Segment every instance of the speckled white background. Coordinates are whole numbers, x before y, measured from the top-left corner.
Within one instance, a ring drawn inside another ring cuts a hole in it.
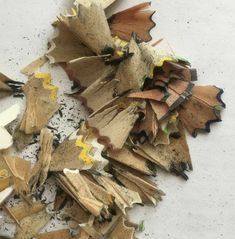
[[[157,208],[136,208],[131,214],[135,222],[145,220],[145,231],[137,236],[141,239],[198,239],[203,237],[207,239],[235,239],[235,156],[234,152],[235,146],[235,110],[234,105],[235,93],[235,80],[234,76],[235,70],[235,5],[233,0],[193,0],[189,1],[181,0],[154,0],[152,5],[158,11],[154,18],[157,24],[156,28],[152,31],[153,38],[157,39],[163,36],[170,43],[176,54],[186,58],[198,69],[199,77],[199,84],[214,84],[222,87],[225,91],[223,98],[227,104],[227,108],[223,113],[223,122],[213,126],[210,135],[200,135],[195,139],[188,137],[195,171],[189,174],[190,180],[186,182],[178,178],[159,171],[157,181],[159,185],[167,195]],[[50,24],[60,12],[70,5],[70,0],[0,0],[0,71],[6,74],[13,79],[26,80],[19,72],[21,68],[45,52],[48,39],[53,35],[53,29]],[[121,0],[109,10],[121,9],[144,1],[138,0]],[[59,82],[67,79],[64,72],[55,66],[52,70],[54,78]],[[1,101],[0,108],[1,112],[13,99]]]

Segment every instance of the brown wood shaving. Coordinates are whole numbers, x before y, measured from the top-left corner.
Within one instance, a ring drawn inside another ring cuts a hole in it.
[[[38,158],[38,160],[34,166],[31,172],[30,179],[31,191],[35,193],[36,188],[41,186],[45,183],[50,166],[52,156],[53,144],[53,134],[47,129],[45,128],[41,130],[40,137],[40,150]]]

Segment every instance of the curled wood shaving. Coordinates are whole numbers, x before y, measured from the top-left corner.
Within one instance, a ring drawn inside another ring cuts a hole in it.
[[[0,192],[4,190],[5,189],[10,186],[10,177],[8,176],[6,177],[0,177]]]
[[[38,160],[31,171],[30,182],[32,192],[35,192],[37,186],[41,186],[45,183],[49,169],[52,155],[53,145],[53,134],[47,129],[45,128],[41,130],[40,137],[40,150],[38,158]]]
[[[95,230],[105,237],[106,236],[107,238],[117,224],[119,219],[122,215],[122,213],[119,208],[118,209],[116,205],[113,210],[115,211],[115,215],[113,215],[112,220],[113,221],[109,221],[101,222],[100,221],[96,219],[94,222],[93,226]]]
[[[129,45],[129,52],[133,54],[134,55],[130,57],[122,62],[119,67],[115,78],[119,80],[120,81],[117,87],[117,92],[120,94],[128,90],[137,91],[139,91],[141,87],[142,87],[144,82],[144,78],[150,74],[150,72],[149,68],[145,62],[144,62],[141,51],[138,45],[134,39],[132,38]]]
[[[41,129],[47,125],[49,120],[59,108],[59,104],[57,102],[57,87],[51,85],[51,78],[50,74],[45,73],[39,73],[30,79],[24,87],[23,89],[27,99],[26,106],[26,110],[22,119],[19,130],[27,134],[39,133]]]
[[[50,171],[63,171],[64,168],[73,169],[78,169],[82,168],[82,162],[78,160],[78,157],[81,151],[81,149],[80,148],[76,146],[76,139],[71,140],[67,139],[65,139],[58,147],[53,153],[50,167]]]
[[[126,208],[132,208],[135,203],[140,204],[143,202],[142,201],[138,193],[135,192],[119,185],[113,180],[111,178],[103,176],[98,176],[96,177],[95,177],[99,184],[103,186],[107,191],[115,197],[115,200],[114,200],[116,204],[120,209],[123,213],[125,216],[126,214]]]
[[[77,239],[89,239],[90,237],[90,236],[87,232],[82,229],[81,228],[77,237]]]
[[[80,57],[93,55],[92,51],[87,48],[87,47],[83,45],[76,35],[64,24],[60,21],[56,21],[53,25],[57,30],[58,28],[58,36],[57,36],[50,41],[50,47],[46,54],[46,56],[51,64],[56,63],[67,62],[69,61]]]
[[[87,87],[89,86],[101,77],[102,77],[105,72],[111,72],[114,68],[114,67],[110,65],[106,65],[104,61],[104,56],[92,56],[88,57],[79,57],[81,58],[71,60],[68,64],[69,69],[71,69],[75,77],[75,78],[79,79],[79,84],[83,87]]]
[[[151,166],[150,168],[147,160],[145,158],[141,157],[137,154],[136,154],[130,149],[126,146],[122,146],[124,147],[120,150],[116,152],[117,151],[108,151],[108,157],[118,162],[136,170],[144,174],[149,175],[155,175],[155,170],[152,170]]]
[[[23,218],[20,222],[20,224],[17,228],[17,233],[16,231],[15,239],[30,239],[37,236],[40,230],[41,229],[48,223],[51,217],[49,214],[47,214],[46,210],[42,210],[41,212],[34,214],[28,217]]]
[[[146,107],[144,114],[144,119],[137,121],[137,123],[134,129],[133,128],[134,133],[140,134],[143,132],[144,132],[148,139],[150,143],[153,143],[157,137],[157,136],[159,129],[159,124],[157,120],[155,112],[152,109],[151,105],[148,103],[147,102]]]
[[[220,114],[221,109],[225,107],[225,105],[220,98],[223,92],[224,91],[214,86],[198,86],[193,88],[193,93],[192,98],[183,104],[179,112],[180,114],[180,118],[184,124],[187,130],[196,138],[198,131],[202,130],[210,133],[210,123],[217,122],[221,121]]]
[[[129,41],[130,41],[133,32],[134,32],[144,41],[150,41],[152,38],[150,34],[150,31],[155,25],[154,21],[151,19],[153,14],[156,12],[150,9],[151,2],[145,2],[147,3],[142,3],[130,8],[112,15],[109,21],[112,34],[118,36],[124,40]]]
[[[12,176],[15,192],[21,195],[25,195],[29,193],[29,182],[31,165],[30,161],[28,161],[21,159],[21,158],[9,155],[5,155],[3,158]]]
[[[88,119],[88,126],[97,129],[101,138],[107,139],[108,142],[116,149],[121,149],[127,139],[130,132],[134,126],[135,123],[138,117],[138,103],[134,103],[130,105],[125,109],[123,111],[120,106],[116,105],[112,107],[106,109],[102,112],[95,115],[89,118]]]
[[[79,224],[86,223],[88,222],[90,217],[90,213],[84,210],[80,205],[75,202],[73,202],[73,204],[70,208],[66,208],[65,211],[64,215],[67,216],[71,217],[74,220]]]
[[[142,156],[147,158],[158,165],[159,166],[166,170],[166,171],[173,172],[180,175],[186,179],[188,178],[186,174],[185,176],[184,170],[188,168],[192,170],[192,166],[191,159],[189,152],[189,149],[186,140],[184,129],[181,123],[179,125],[180,138],[176,139],[175,138],[171,138],[170,143],[169,145],[161,145],[153,146],[147,143],[140,146],[136,149],[136,153],[138,153]]]
[[[152,109],[156,115],[156,116],[159,121],[165,119],[169,114],[169,109],[168,105],[164,102],[151,101],[150,99],[150,104],[152,108]]]
[[[130,239],[134,239],[135,228],[134,227],[130,227],[126,225],[126,219],[122,217],[121,216],[117,225],[112,232],[109,237],[111,239],[124,239],[122,238]]]
[[[103,208],[104,208],[104,204],[96,199],[91,192],[89,188],[89,187],[80,174],[78,170],[74,171],[66,169],[64,171],[66,184],[70,184],[71,186],[72,193],[77,202],[85,208],[92,214],[95,216],[100,216]]]
[[[95,229],[93,226],[95,218],[92,216],[91,216],[88,222],[89,223],[81,224],[80,225],[81,229],[87,233],[91,237],[95,239],[102,239],[103,237],[103,235],[97,231]]]
[[[165,194],[160,190],[159,190],[155,184],[146,178],[145,178],[139,174],[135,173],[131,173],[120,168],[114,168],[115,172],[114,173],[117,179],[126,187],[134,191],[138,192],[141,198],[143,203],[148,204],[152,204],[156,205],[158,203],[157,202],[161,201],[162,197]]]
[[[128,95],[128,97],[133,98],[145,99],[160,101],[165,101],[166,96],[164,92],[163,92],[158,89],[154,89],[152,90],[148,90],[139,92],[135,92]]]
[[[33,135],[31,134],[25,134],[25,132],[19,130],[19,127],[17,127],[15,131],[13,136],[14,142],[14,144],[16,148],[18,151],[22,151],[27,145],[29,145],[33,138]]]
[[[78,136],[76,135],[67,139],[58,147],[53,155],[53,157],[50,169],[52,171],[63,171],[64,168],[73,169],[86,170],[90,169],[102,173],[109,162],[104,158],[103,158],[101,154],[104,147],[103,145],[98,143],[97,139],[94,133],[90,130],[85,129],[85,133]]]
[[[78,4],[76,9],[72,15],[66,16],[61,16],[60,19],[81,41],[85,45],[94,52],[99,55],[105,48],[109,47],[113,48],[114,46],[112,39],[111,34],[104,11],[101,4],[97,1],[91,3],[90,6],[85,6],[81,4]],[[99,30],[102,29],[102,31]]]
[[[94,181],[90,180],[90,178],[85,175],[82,177],[87,184],[91,192],[95,198],[103,203],[108,206],[112,206],[113,204],[113,198],[112,194],[109,194],[104,188],[100,186]]]
[[[8,208],[6,207],[11,216],[18,221],[18,222],[22,220],[23,218],[28,217],[41,211],[45,208],[45,205],[40,202],[36,202],[31,205],[25,202],[23,202],[18,205],[10,208]]]
[[[32,62],[21,70],[21,74],[22,73],[26,75],[29,76],[33,75],[36,71],[46,63],[48,59],[47,60],[46,56],[42,56]]]
[[[119,82],[115,79],[110,80],[109,77],[108,77],[104,75],[91,85],[79,96],[82,96],[77,98],[81,99],[84,102],[87,107],[93,111],[95,111],[99,109],[105,104],[113,99],[113,94],[114,96],[115,89],[118,83]],[[96,100],[99,99],[99,101]]]

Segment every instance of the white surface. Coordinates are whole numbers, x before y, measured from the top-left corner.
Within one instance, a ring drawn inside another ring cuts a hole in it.
[[[0,150],[6,149],[12,146],[13,142],[13,138],[12,137],[9,133],[4,127],[6,126],[16,119],[20,113],[20,105],[18,104],[14,104],[2,112],[0,112]]]
[[[157,39],[161,37],[166,37],[176,54],[186,58],[198,69],[199,77],[199,84],[214,84],[222,87],[225,91],[223,98],[227,104],[227,108],[223,114],[223,123],[214,124],[212,131],[209,135],[199,135],[195,140],[188,136],[194,168],[194,172],[189,173],[190,180],[185,182],[179,178],[160,172],[157,178],[157,182],[167,195],[157,208],[136,208],[131,214],[135,221],[145,220],[146,230],[137,237],[143,239],[148,238],[155,239],[198,239],[202,237],[217,239],[221,238],[234,239],[235,229],[235,167],[234,146],[235,138],[235,112],[234,103],[235,81],[234,77],[235,65],[234,61],[235,53],[235,5],[233,0],[193,0],[189,1],[181,0],[156,0],[151,4],[158,10],[154,18],[157,24],[156,28],[152,31],[153,38]],[[0,71],[13,79],[26,80],[19,72],[21,68],[45,52],[48,39],[53,35],[53,29],[50,25],[58,14],[64,9],[65,3],[68,5],[69,0],[0,0]],[[130,0],[132,1],[119,0],[120,4],[116,4],[112,9],[124,8],[144,1]],[[56,68],[54,75],[62,80],[66,79],[65,75]],[[3,107],[5,101],[1,101],[1,112]]]
[[[16,119],[17,117],[20,113],[20,108],[19,104],[15,104],[11,106],[6,110],[2,112],[0,112],[0,126],[6,127],[4,126],[6,126]]]

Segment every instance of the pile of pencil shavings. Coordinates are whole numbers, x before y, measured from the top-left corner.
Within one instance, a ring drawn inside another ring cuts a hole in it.
[[[193,169],[185,134],[185,129],[195,138],[200,131],[210,131],[210,123],[220,121],[220,112],[225,106],[220,97],[223,91],[215,86],[195,86],[197,78],[196,70],[191,68],[189,62],[174,55],[169,47],[164,47],[164,41],[160,40],[153,44],[147,43],[151,38],[149,32],[155,25],[151,18],[154,12],[150,8],[150,3],[143,3],[113,15],[107,19],[105,9],[115,0],[76,0],[70,14],[60,15],[53,25],[58,30],[58,35],[50,41],[48,52],[21,71],[30,77],[26,84],[11,80],[3,74],[0,75],[0,97],[17,96],[26,95],[26,109],[18,125],[11,135],[6,127],[21,113],[18,105],[14,105],[0,114],[0,205],[16,223],[16,239],[76,238],[85,239],[93,238],[126,239],[134,239],[138,225],[131,223],[127,215],[127,210],[133,208],[135,204],[156,206],[164,194],[150,178],[156,175],[157,168],[189,179],[185,172]],[[47,126],[51,118],[60,108],[58,101],[58,88],[52,84],[50,74],[37,71],[47,60],[51,64],[58,64],[63,67],[74,85],[70,94],[84,103],[90,114],[77,130],[59,144],[54,144],[53,133]],[[13,145],[19,152],[32,142],[34,135],[40,135],[40,149],[37,156],[37,161],[34,165],[11,152]],[[58,186],[52,209],[38,198],[38,189],[45,184],[49,177],[54,179]],[[38,233],[56,213],[62,220],[73,221],[71,228],[45,233]],[[19,195],[22,201],[14,207],[6,206],[7,199],[12,195]],[[70,229],[79,228],[77,236],[71,235]]]

